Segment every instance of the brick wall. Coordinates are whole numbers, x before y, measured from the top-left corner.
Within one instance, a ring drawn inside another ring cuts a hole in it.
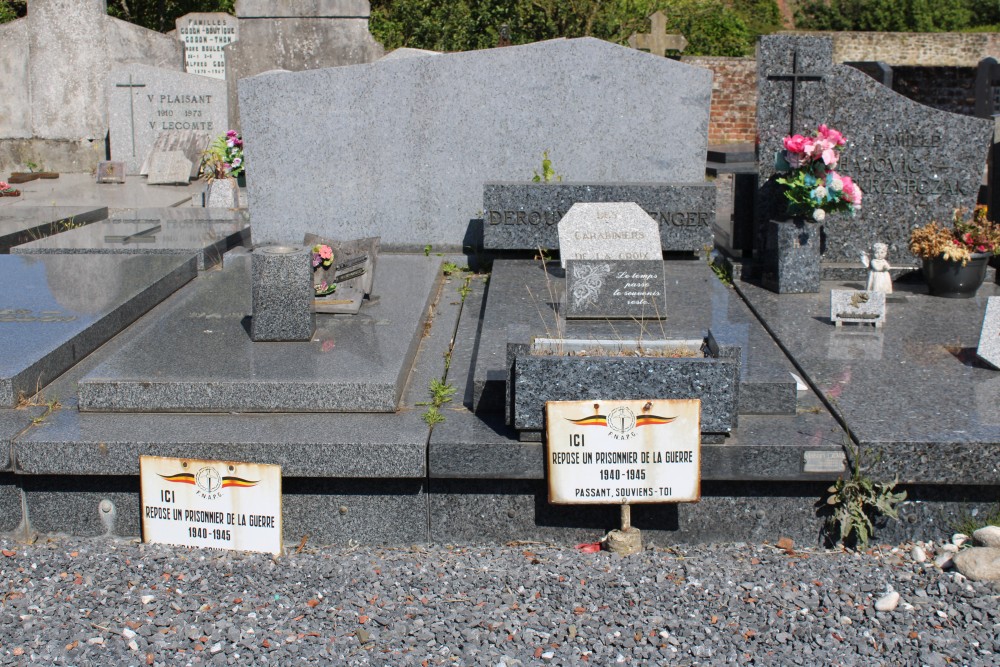
[[[755,140],[756,124],[756,60],[752,58],[737,58],[692,56],[681,58],[684,63],[709,69],[713,71],[712,96],[708,144],[710,145],[736,143],[751,143]]]

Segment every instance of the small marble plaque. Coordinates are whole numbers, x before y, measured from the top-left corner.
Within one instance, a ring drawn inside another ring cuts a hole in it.
[[[192,163],[183,151],[172,150],[151,153],[149,173],[147,183],[151,185],[165,185],[188,184],[191,177]]]
[[[981,360],[995,369],[1000,370],[1000,296],[990,296],[988,300],[977,350],[977,354]]]
[[[881,327],[884,323],[885,317],[885,293],[880,291],[854,290],[839,290],[833,289],[831,293],[830,319],[838,327],[844,323],[873,324],[877,327]]]
[[[573,319],[662,319],[666,317],[665,285],[662,260],[569,260],[567,264],[566,317]]]
[[[98,163],[96,183],[100,184],[115,183],[125,183],[126,174],[124,161],[102,161]]]
[[[575,203],[558,224],[559,245],[562,267],[566,268],[567,260],[662,260],[662,250],[658,223],[636,203]]]

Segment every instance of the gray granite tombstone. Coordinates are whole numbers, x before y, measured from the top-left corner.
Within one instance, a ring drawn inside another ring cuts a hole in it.
[[[147,183],[151,185],[187,185],[191,179],[192,162],[183,151],[170,150],[172,151],[155,151],[150,155],[149,164],[149,171]]]
[[[830,295],[831,302],[830,309],[830,320],[839,328],[843,323],[872,324],[878,329],[884,324],[886,312],[885,292],[878,291],[832,289]]]
[[[1000,296],[990,296],[988,300],[978,345],[977,354],[980,359],[995,369],[1000,370]]]
[[[638,204],[630,203],[584,203],[574,204],[558,224],[558,231],[561,263],[564,269],[568,260],[580,259],[587,260],[662,260],[659,226]]]
[[[636,183],[574,183],[490,182],[483,185],[483,248],[495,250],[517,250],[558,249],[557,223],[574,203],[611,202],[636,202],[659,224],[661,245],[664,251],[690,251],[699,253],[713,244],[712,223],[715,217],[716,200],[715,187],[710,183],[668,184]]]
[[[57,235],[39,239],[12,248],[12,253],[27,255],[60,254],[130,254],[135,255],[170,254],[197,257],[197,269],[203,270],[219,263],[224,253],[234,247],[250,244],[250,232],[246,212],[194,207],[164,209],[142,209],[116,216],[108,220],[65,231]]]
[[[890,90],[853,67],[833,63],[832,40],[828,37],[797,35],[765,35],[758,42],[758,92],[757,123],[759,143],[759,186],[756,222],[759,248],[762,244],[764,222],[784,212],[786,203],[774,179],[774,156],[782,147],[782,138],[790,133],[811,134],[821,122],[842,132],[847,140],[837,171],[852,177],[864,191],[863,206],[855,217],[840,215],[828,216],[824,224],[824,262],[853,262],[876,241],[887,242],[891,257],[908,257],[909,230],[933,219],[948,220],[956,207],[972,207],[976,202],[993,130],[991,122],[938,110],[918,104]]]
[[[0,255],[0,407],[13,407],[20,395],[31,396],[191,279],[196,275],[194,256],[98,257],[55,255],[40,257]]]
[[[185,45],[185,70],[189,73],[225,80],[226,72],[225,46],[239,39],[239,20],[231,14],[220,12],[200,12],[187,14],[175,20],[176,34]]]
[[[254,237],[260,242],[298,242],[307,231],[334,238],[346,227],[360,235],[381,236],[383,248],[459,248],[476,243],[469,222],[482,218],[482,183],[529,178],[546,149],[557,170],[571,181],[696,183],[704,180],[711,84],[710,71],[591,38],[582,38],[298,72],[268,72],[239,81],[241,120],[251,174],[247,184],[254,206]],[[328,158],[323,169],[316,169],[317,145]],[[237,45],[246,45],[244,30]],[[301,109],[310,109],[306,123]]]
[[[225,133],[228,128],[225,82],[202,76],[142,65],[133,64],[115,68],[109,74],[107,84],[111,153],[113,159],[125,161],[127,174],[139,174],[143,163],[160,134],[195,131],[214,137]]]

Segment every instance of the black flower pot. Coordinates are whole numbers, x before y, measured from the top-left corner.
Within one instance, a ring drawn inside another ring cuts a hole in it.
[[[961,262],[947,260],[941,256],[923,260],[923,274],[926,281],[931,295],[947,298],[973,298],[985,279],[989,260],[991,255],[987,253],[973,253],[964,267]]]

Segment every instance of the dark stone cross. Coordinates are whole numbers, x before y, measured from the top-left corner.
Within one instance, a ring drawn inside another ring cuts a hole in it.
[[[132,143],[132,156],[136,157],[135,127],[134,108],[134,100],[133,93],[131,89],[144,87],[146,86],[146,84],[134,83],[132,75],[130,72],[129,77],[129,82],[116,84],[116,87],[123,88],[128,88],[131,90],[128,91],[130,104],[130,119]]]
[[[798,66],[798,50],[793,50],[792,69],[791,73],[783,73],[768,75],[766,79],[774,81],[792,81],[790,110],[789,135],[795,134],[795,101],[797,84],[801,81],[822,81],[825,75],[820,73],[808,73],[799,71]]]
[[[162,229],[162,225],[156,225],[145,230],[129,235],[107,235],[104,239],[106,243],[120,243],[124,245],[131,243],[154,243],[156,240],[155,236]]]

